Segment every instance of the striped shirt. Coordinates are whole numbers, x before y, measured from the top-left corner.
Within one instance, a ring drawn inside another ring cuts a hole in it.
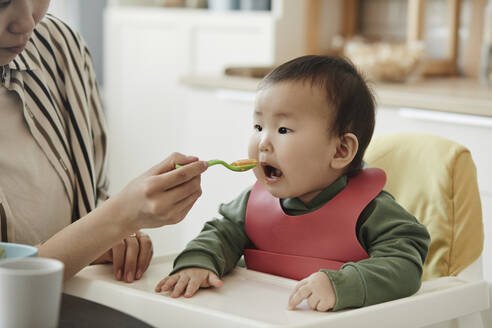
[[[98,199],[107,199],[106,154],[106,137],[105,124],[100,96],[90,55],[87,46],[80,36],[57,18],[47,15],[36,27],[23,52],[11,62],[1,68],[1,83],[6,89],[16,92],[20,98],[26,124],[30,132],[61,180],[67,199],[71,205],[71,221],[73,222],[96,207]],[[15,219],[10,210],[5,196],[9,191],[0,186],[0,233],[2,241],[9,241],[9,235],[15,235]],[[0,172],[2,176],[10,172]]]

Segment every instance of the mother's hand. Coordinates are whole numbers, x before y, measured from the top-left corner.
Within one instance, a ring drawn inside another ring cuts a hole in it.
[[[123,280],[129,283],[140,279],[149,266],[153,253],[153,249],[151,239],[147,234],[137,231],[136,233],[129,236],[122,240],[116,245],[107,251],[91,264],[113,263],[113,274],[117,280]]]
[[[174,153],[166,159],[129,183],[123,190],[108,201],[115,202],[117,211],[116,216],[123,220],[122,224],[126,226],[129,231],[136,231],[142,228],[153,228],[176,223],[183,219],[201,194],[200,176],[208,167],[208,162],[198,161],[197,157]],[[186,165],[178,169],[174,169],[176,164]]]

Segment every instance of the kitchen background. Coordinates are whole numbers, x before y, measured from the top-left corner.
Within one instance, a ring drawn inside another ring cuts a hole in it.
[[[218,158],[232,160],[246,157],[246,145],[250,129],[249,122],[258,78],[275,65],[293,57],[308,53],[346,53],[371,76],[379,105],[375,135],[406,131],[437,134],[462,143],[470,149],[477,167],[483,211],[486,240],[483,256],[485,278],[492,282],[492,184],[490,141],[492,137],[492,88],[490,84],[492,65],[492,1],[480,0],[224,0],[195,1],[163,0],[52,0],[50,11],[66,21],[82,34],[91,49],[104,99],[109,129],[111,192],[117,192],[132,178],[173,151],[195,154],[204,159]],[[211,169],[202,177],[203,195],[182,224],[150,231],[158,255],[178,250],[201,229],[203,222],[215,216],[218,204],[232,199],[255,179],[251,173],[238,174]]]

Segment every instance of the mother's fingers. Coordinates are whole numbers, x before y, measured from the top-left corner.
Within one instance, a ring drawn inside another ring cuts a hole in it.
[[[132,282],[135,278],[136,271],[137,259],[139,255],[140,247],[138,239],[135,234],[135,236],[130,236],[126,238],[125,237],[126,249],[124,269],[124,277],[126,282]]]
[[[113,258],[113,270],[115,277],[116,280],[121,280],[123,277],[123,268],[125,260],[125,255],[126,245],[125,243],[122,239],[117,245],[113,246],[112,250]]]
[[[190,198],[195,200],[200,196],[202,191],[200,184],[201,180],[199,176],[171,190],[161,192],[153,196],[151,205],[152,207],[151,211],[157,215],[163,215],[170,217],[179,212],[186,206],[183,204],[188,204]]]
[[[137,265],[137,269],[135,277],[138,281],[141,278],[143,274],[147,269],[150,263],[153,253],[153,249],[152,242],[150,238],[147,234],[141,232],[137,232],[137,237],[139,241],[140,246],[140,250],[138,256]]]
[[[179,153],[173,153],[165,159],[151,168],[147,173],[150,175],[157,175],[174,170],[176,165],[176,164],[185,165],[193,162],[199,159],[195,156],[187,156],[183,154]]]
[[[174,188],[163,193],[163,196],[167,197],[169,201],[172,201],[172,204],[177,205],[190,196],[199,192],[201,193],[201,176],[197,176],[192,179]]]
[[[169,156],[157,164],[147,171],[147,175],[158,175],[175,169],[175,165],[181,163],[185,164],[193,162],[199,159],[195,156],[187,156],[183,154],[179,153],[174,153]]]
[[[175,224],[179,222],[185,218],[187,214],[191,209],[196,201],[201,195],[201,189],[186,198],[177,203],[173,205],[172,209],[166,214],[169,219],[169,224]]]
[[[205,171],[208,167],[208,163],[201,161],[197,161],[180,168],[173,171],[162,174],[156,175],[152,177],[148,180],[147,193],[152,194],[163,191],[170,190],[187,182],[193,179],[198,176]]]

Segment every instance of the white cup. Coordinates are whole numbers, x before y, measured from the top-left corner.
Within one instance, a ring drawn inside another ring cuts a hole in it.
[[[64,266],[62,262],[54,259],[40,258],[15,258],[0,261],[0,328],[23,328],[25,327],[54,328],[58,325]]]

